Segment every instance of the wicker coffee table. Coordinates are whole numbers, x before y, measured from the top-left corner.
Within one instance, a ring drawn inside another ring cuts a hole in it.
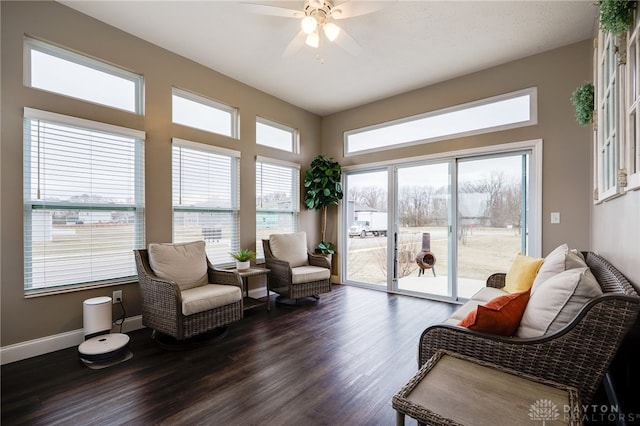
[[[578,389],[520,373],[492,364],[446,351],[438,351],[398,393],[392,397],[392,406],[397,412],[397,425],[404,425],[405,414],[429,425],[472,425],[476,426],[517,425],[582,425]]]

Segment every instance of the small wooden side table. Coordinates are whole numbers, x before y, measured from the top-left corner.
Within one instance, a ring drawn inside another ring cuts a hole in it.
[[[438,351],[392,399],[392,406],[397,412],[397,425],[404,425],[405,414],[429,425],[472,425],[476,426],[517,425],[582,425],[582,416],[577,388],[567,386],[507,369],[500,366],[446,351]]]
[[[243,306],[245,310],[251,309],[255,307],[260,306],[266,303],[269,304],[267,302],[252,298],[248,296],[248,281],[249,277],[252,277],[269,274],[270,269],[259,267],[253,266],[246,270],[230,269],[233,272],[238,274],[241,278],[243,283],[244,291]],[[268,299],[268,293],[267,295],[267,301]]]

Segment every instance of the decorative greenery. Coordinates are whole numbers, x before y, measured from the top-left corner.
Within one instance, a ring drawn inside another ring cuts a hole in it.
[[[335,254],[335,246],[333,243],[325,241],[321,241],[315,250],[315,253],[320,254],[326,255],[329,254]]]
[[[249,249],[241,249],[236,252],[230,254],[234,259],[240,262],[250,261],[256,259],[256,253],[253,251]]]
[[[580,125],[585,126],[592,123],[594,111],[594,87],[591,82],[587,82],[577,88],[572,95],[571,100],[575,109],[576,120]]]
[[[623,33],[629,29],[633,23],[633,11],[636,6],[636,1],[616,0],[598,0],[599,14],[600,28],[604,31],[610,32],[615,35],[618,35]]]
[[[306,190],[305,197],[305,205],[310,209],[321,210],[322,216],[321,242],[316,250],[316,252],[326,250],[330,250],[334,252],[332,243],[325,242],[326,232],[326,219],[328,206],[337,204],[343,197],[343,193],[341,181],[341,165],[333,159],[319,154],[311,163],[311,168],[305,172],[305,176],[304,185]],[[332,248],[326,247],[328,243]],[[325,244],[323,249],[320,244]]]

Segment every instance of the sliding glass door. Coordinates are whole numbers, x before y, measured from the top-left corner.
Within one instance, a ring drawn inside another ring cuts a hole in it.
[[[539,194],[539,179],[532,177],[538,144],[534,141],[526,148],[491,153],[479,152],[435,160],[387,165],[381,169],[350,171],[345,172],[346,200],[343,204],[343,275],[344,282],[397,292],[448,300],[467,299],[485,285],[487,277],[495,272],[506,272],[517,252],[539,255],[539,207],[531,209],[533,195]],[[538,236],[530,241],[532,230]]]

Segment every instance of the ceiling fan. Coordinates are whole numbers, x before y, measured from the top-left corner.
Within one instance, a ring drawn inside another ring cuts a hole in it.
[[[377,11],[386,7],[389,2],[380,2],[344,1],[336,4],[331,0],[306,0],[301,11],[297,10],[262,4],[245,4],[254,12],[268,15],[300,19],[301,30],[292,40],[284,51],[283,56],[290,57],[305,45],[318,49],[324,38],[337,44],[353,55],[358,55],[361,50],[360,46],[344,29],[337,25],[334,21],[360,16]]]

